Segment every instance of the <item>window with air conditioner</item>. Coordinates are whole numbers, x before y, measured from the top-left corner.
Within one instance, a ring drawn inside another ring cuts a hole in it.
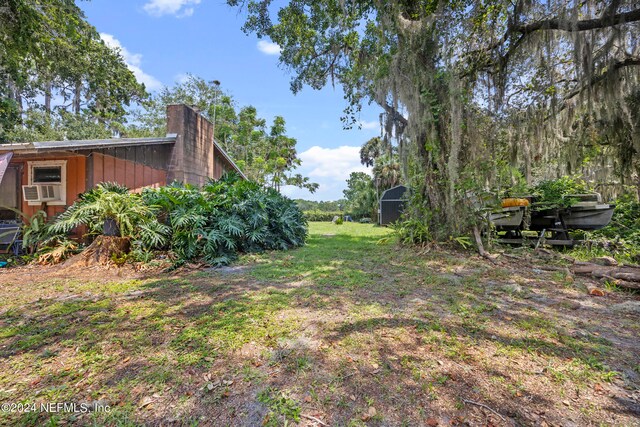
[[[59,161],[40,161],[28,162],[28,185],[23,187],[23,196],[29,205],[37,205],[45,202],[49,205],[66,205],[66,159]]]

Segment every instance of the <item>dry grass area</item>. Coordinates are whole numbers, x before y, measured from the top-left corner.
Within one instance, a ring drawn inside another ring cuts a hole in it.
[[[469,253],[437,248],[425,253],[379,241],[389,230],[358,224],[313,224],[308,245],[295,251],[246,256],[233,268],[135,276],[123,271],[66,271],[51,267],[21,268],[0,272],[0,402],[7,403],[68,402],[109,405],[111,411],[82,413],[1,412],[1,425],[112,425],[275,426],[279,425],[384,426],[491,426],[534,425],[582,426],[597,425],[640,426],[640,297],[610,288],[606,297],[588,297],[583,280],[502,259],[498,267]]]

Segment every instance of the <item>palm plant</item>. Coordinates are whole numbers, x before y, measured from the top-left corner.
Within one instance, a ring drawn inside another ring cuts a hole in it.
[[[140,195],[129,191],[126,187],[113,183],[102,183],[83,195],[51,224],[50,229],[56,233],[66,233],[81,225],[87,225],[91,234],[100,234],[104,230],[105,222],[114,221],[121,237],[139,239],[146,247],[156,248],[165,245],[169,231],[168,227],[157,220],[156,215],[157,207],[143,203]]]

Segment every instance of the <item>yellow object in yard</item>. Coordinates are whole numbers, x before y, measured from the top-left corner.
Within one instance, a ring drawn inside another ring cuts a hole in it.
[[[524,198],[507,198],[502,200],[501,206],[504,208],[510,207],[529,206],[530,203],[528,199]]]

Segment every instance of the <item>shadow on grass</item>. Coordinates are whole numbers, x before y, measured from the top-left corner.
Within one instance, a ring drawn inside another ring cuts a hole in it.
[[[65,301],[40,299],[34,306],[17,308],[0,315],[0,358],[18,367],[17,374],[2,374],[0,388],[15,387],[22,398],[33,398],[33,376],[39,376],[37,387],[46,397],[69,401],[106,396],[115,404],[122,403],[113,414],[97,422],[118,425],[163,425],[172,416],[179,423],[260,425],[268,409],[256,401],[256,394],[267,386],[294,391],[300,402],[304,394],[312,396],[312,408],[320,408],[332,425],[345,425],[360,420],[370,406],[376,406],[381,416],[368,421],[372,425],[422,425],[432,416],[448,423],[461,414],[483,414],[486,424],[490,414],[463,406],[461,398],[482,402],[521,424],[532,424],[528,413],[533,409],[550,411],[548,422],[563,422],[562,412],[552,412],[557,397],[529,389],[521,401],[494,384],[487,384],[487,378],[513,378],[509,366],[494,366],[491,354],[480,356],[473,349],[498,347],[503,352],[579,361],[581,369],[604,370],[597,362],[615,350],[606,341],[588,336],[573,337],[571,332],[525,309],[544,310],[551,318],[575,321],[585,314],[506,295],[499,296],[482,283],[463,283],[450,275],[440,275],[422,267],[420,259],[406,249],[377,244],[379,237],[327,236],[312,235],[306,248],[263,255],[247,270],[238,274],[204,273],[147,281],[134,292]],[[246,379],[207,390],[204,374],[229,372]],[[156,394],[164,407],[139,407],[140,398]],[[438,296],[423,311],[415,310],[415,297]],[[495,322],[508,317],[512,328],[497,332]],[[619,401],[615,410],[634,414],[631,403]],[[496,297],[510,300],[509,306],[493,308]],[[305,336],[322,343],[322,347],[295,339]],[[47,417],[43,414],[26,424],[41,424]],[[345,317],[352,310],[356,318]]]

